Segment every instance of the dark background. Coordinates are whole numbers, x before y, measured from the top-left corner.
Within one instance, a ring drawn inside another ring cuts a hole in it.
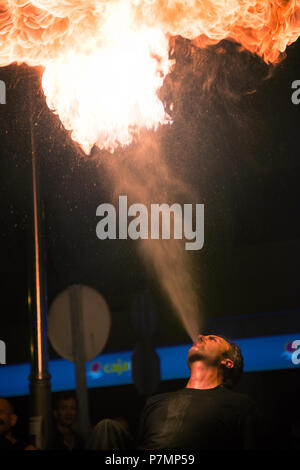
[[[236,316],[237,324],[243,315],[299,309],[300,226],[299,221],[300,177],[299,144],[300,106],[292,105],[291,98],[293,81],[300,78],[299,41],[288,48],[286,59],[275,67],[268,67],[258,59],[245,52],[238,52],[234,44],[224,41],[219,45],[195,54],[187,42],[178,40],[176,51],[177,64],[175,70],[165,83],[162,93],[166,106],[171,99],[175,103],[174,126],[158,130],[169,166],[182,177],[198,196],[196,202],[205,204],[205,245],[201,251],[193,253],[194,275],[198,295],[202,298],[204,324],[221,317]],[[29,319],[27,305],[27,292],[31,272],[29,244],[31,233],[31,185],[30,96],[32,100],[36,148],[40,169],[41,190],[45,213],[44,233],[47,258],[48,301],[49,305],[58,293],[73,283],[84,284],[95,288],[106,297],[112,316],[112,328],[105,352],[132,349],[137,341],[130,320],[130,311],[133,297],[141,288],[150,287],[159,312],[157,328],[152,340],[155,346],[186,343],[190,340],[163,294],[158,281],[147,271],[138,256],[135,241],[99,241],[96,236],[96,207],[103,202],[111,202],[112,198],[103,158],[118,158],[118,152],[112,156],[104,154],[98,159],[83,156],[55,116],[48,110],[40,86],[41,70],[14,65],[0,70],[0,79],[5,81],[7,88],[7,105],[0,105],[1,225],[1,303],[0,338],[7,343],[7,364],[29,361]],[[241,390],[250,394],[262,405],[268,422],[272,422],[273,436],[271,443],[288,441],[299,385],[299,370],[246,374],[240,386]],[[125,414],[129,409],[133,427],[143,403],[133,386],[89,391],[94,423],[107,414]],[[161,383],[160,390],[167,390],[182,386],[182,381]],[[22,413],[27,398],[15,399]],[[49,344],[50,358],[58,357]],[[268,334],[257,327],[256,335]]]

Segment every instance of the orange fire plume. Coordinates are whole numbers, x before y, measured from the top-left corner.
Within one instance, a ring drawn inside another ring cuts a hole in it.
[[[202,47],[227,39],[235,40],[248,50],[262,57],[267,63],[279,61],[287,46],[297,40],[300,33],[300,0],[168,0],[66,0],[58,1],[52,0],[0,0],[0,67],[15,62],[44,67],[42,83],[49,107],[58,114],[65,127],[72,132],[72,138],[78,142],[87,154],[93,145],[113,151],[117,146],[129,144],[142,128],[156,129],[158,125],[171,122],[157,94],[171,66],[168,56],[168,35],[180,35],[192,40],[197,46]]]

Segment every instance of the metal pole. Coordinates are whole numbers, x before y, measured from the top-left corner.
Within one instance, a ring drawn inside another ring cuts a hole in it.
[[[50,447],[52,417],[51,416],[51,400],[50,377],[48,370],[47,325],[47,291],[45,270],[44,263],[44,251],[42,242],[41,211],[41,206],[39,190],[39,183],[34,134],[33,120],[32,99],[30,93],[30,125],[32,176],[33,236],[33,266],[34,280],[31,292],[29,292],[29,302],[31,321],[31,343],[30,347],[31,359],[30,392],[30,433],[34,438],[34,443],[38,449],[46,449]]]
[[[75,364],[76,378],[76,388],[79,412],[78,413],[78,418],[80,430],[83,437],[87,438],[90,428],[88,401],[88,396],[86,384],[85,356],[85,346],[83,334],[83,320],[82,297],[81,285],[73,285],[70,289],[71,324],[72,332],[72,348],[73,360]]]

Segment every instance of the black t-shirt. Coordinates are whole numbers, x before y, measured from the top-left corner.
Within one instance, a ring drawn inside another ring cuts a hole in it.
[[[186,388],[175,392],[162,394],[151,397],[146,404],[141,417],[139,444],[139,449],[192,449],[196,450],[223,449],[253,449],[257,447],[258,417],[255,403],[245,395],[233,392],[221,386],[211,389],[203,390]]]
[[[64,440],[64,436],[59,432],[56,426],[55,425],[53,432],[51,449],[56,450],[80,450],[84,449],[84,445],[85,445],[83,438],[78,434],[74,432],[72,433],[73,435],[73,442],[71,445],[67,444]]]

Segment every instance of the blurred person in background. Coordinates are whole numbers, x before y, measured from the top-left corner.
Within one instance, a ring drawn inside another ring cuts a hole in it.
[[[22,440],[18,439],[14,436],[14,428],[18,420],[18,417],[11,402],[5,398],[0,398],[0,450],[36,450],[36,448],[28,443]]]
[[[90,435],[86,445],[86,450],[121,450],[132,449],[134,441],[129,429],[128,421],[123,417],[119,416],[113,419],[102,419],[93,429]]]
[[[53,435],[52,448],[56,450],[75,450],[84,449],[84,439],[74,430],[78,412],[78,406],[75,393],[71,392],[62,392],[54,399],[54,409],[53,411],[55,423],[54,424]]]

